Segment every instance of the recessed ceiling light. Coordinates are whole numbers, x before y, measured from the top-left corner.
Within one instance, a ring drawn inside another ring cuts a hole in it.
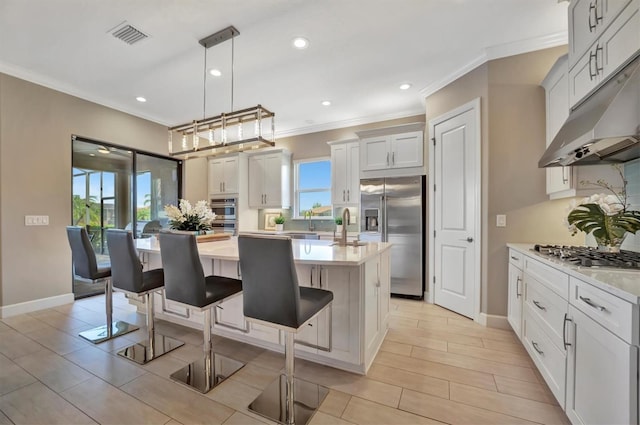
[[[309,40],[303,37],[298,37],[294,38],[292,43],[295,48],[300,49],[305,49],[307,48],[309,44]]]
[[[407,90],[413,85],[409,83],[404,83],[399,86],[399,88],[402,90]]]
[[[142,97],[143,96],[139,96],[135,98],[137,99],[136,100],[139,102],[143,103],[147,101],[146,98]]]
[[[98,152],[102,154],[110,154],[110,151],[107,149],[103,147],[101,147],[97,149]]]
[[[325,100],[320,103],[324,106],[329,106],[331,105],[331,101],[327,100]]]
[[[221,71],[218,69],[211,69],[209,72],[212,76],[219,77],[222,75]]]

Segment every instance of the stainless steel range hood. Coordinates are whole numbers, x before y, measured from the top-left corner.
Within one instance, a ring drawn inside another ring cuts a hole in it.
[[[637,56],[611,77],[589,97],[571,111],[570,115],[539,161],[539,167],[574,165],[583,165],[625,162],[640,157],[640,55]]]

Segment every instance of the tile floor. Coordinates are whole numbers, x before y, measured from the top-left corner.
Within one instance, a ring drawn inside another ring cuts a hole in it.
[[[160,321],[157,329],[187,342],[185,346],[144,366],[140,366],[114,355],[117,350],[144,337],[144,329],[95,346],[77,337],[78,332],[102,324],[104,317],[103,297],[93,297],[55,308],[0,320],[0,424],[74,424],[78,423],[123,424],[262,424],[268,421],[249,412],[246,407],[283,369],[284,355],[222,338],[213,338],[218,350],[247,362],[247,367],[204,396],[169,380],[169,374],[201,355],[201,332]],[[330,391],[311,424],[426,424],[430,423],[475,424],[523,423],[568,424],[568,420],[533,366],[523,347],[511,331],[485,328],[442,308],[424,303],[393,298],[389,333],[367,376],[360,376],[301,360],[296,361],[296,376],[328,386]],[[144,326],[144,316],[137,314],[120,293],[114,297],[114,317]]]

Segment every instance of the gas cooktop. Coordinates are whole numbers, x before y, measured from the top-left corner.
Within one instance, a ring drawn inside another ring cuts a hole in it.
[[[592,267],[603,267],[618,268],[634,270],[640,270],[640,253],[631,251],[622,250],[618,253],[602,252],[593,247],[575,246],[547,245],[540,245],[536,244],[533,249],[543,255],[557,258],[577,266]]]

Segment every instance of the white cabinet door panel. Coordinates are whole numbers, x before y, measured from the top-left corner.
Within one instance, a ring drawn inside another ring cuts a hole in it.
[[[420,131],[414,132],[391,136],[390,140],[391,144],[391,166],[395,168],[420,167],[423,165],[423,132]]]

